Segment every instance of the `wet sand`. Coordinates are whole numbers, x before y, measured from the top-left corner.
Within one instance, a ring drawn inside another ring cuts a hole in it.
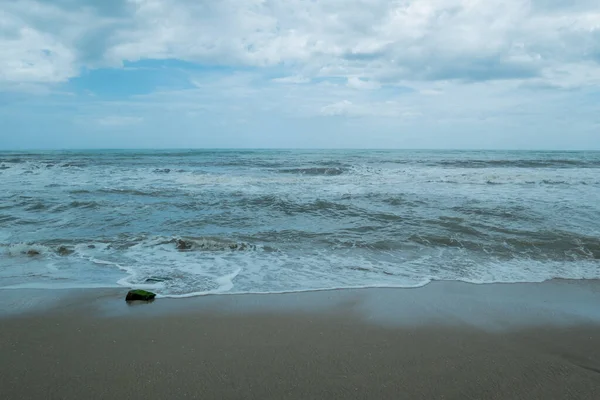
[[[600,285],[596,282],[553,281],[541,284],[495,285],[472,285],[456,283],[436,283],[420,289],[377,289],[271,295],[216,296],[188,299],[158,299],[152,304],[125,305],[123,289],[58,291],[0,291],[0,386],[3,399],[145,398],[268,399],[600,399]]]

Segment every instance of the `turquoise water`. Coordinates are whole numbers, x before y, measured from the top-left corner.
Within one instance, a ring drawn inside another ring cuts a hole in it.
[[[541,281],[553,278],[600,279],[600,152],[390,151],[176,150],[168,151],[0,152],[0,287],[75,287],[120,285],[150,288],[165,296],[181,296],[211,293],[274,292],[374,286],[417,287],[434,280],[458,280],[476,283]]]

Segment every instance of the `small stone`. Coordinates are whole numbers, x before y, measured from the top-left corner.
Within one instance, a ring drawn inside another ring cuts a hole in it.
[[[166,277],[150,277],[145,280],[145,283],[158,283],[167,281],[171,280],[170,278]]]
[[[128,292],[126,297],[126,301],[136,301],[134,300],[148,301],[152,300],[155,298],[156,294],[148,291],[142,290],[132,290]]]
[[[192,248],[192,244],[181,239],[178,239],[176,243],[176,248],[181,251],[189,250]]]
[[[97,247],[95,245],[91,244],[87,246],[89,247],[87,248],[91,249],[95,249]]]
[[[62,256],[66,256],[71,254],[75,251],[68,249],[68,248],[64,246],[60,246],[57,250],[57,253]]]

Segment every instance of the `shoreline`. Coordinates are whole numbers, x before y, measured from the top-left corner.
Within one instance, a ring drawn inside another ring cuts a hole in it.
[[[600,282],[600,278],[570,278],[556,277],[538,281],[508,281],[476,282],[461,280],[432,279],[422,284],[411,286],[377,285],[322,288],[290,290],[265,292],[254,291],[244,292],[211,291],[201,292],[195,292],[178,295],[157,295],[157,298],[168,298],[175,299],[193,297],[228,295],[271,295],[333,291],[358,290],[381,289],[420,289],[432,284],[453,284],[482,286],[491,285],[535,285],[544,284],[550,282]],[[35,283],[16,284],[7,286],[1,286],[0,291],[5,290],[74,290],[97,289],[120,289],[127,290],[138,289],[153,290],[153,284],[123,285],[116,282],[107,284],[86,283],[58,285],[54,284],[36,286]]]
[[[595,399],[600,393],[600,281],[549,281],[537,284],[506,284],[476,285],[454,282],[439,282],[415,289],[361,289],[262,295],[233,295],[205,296],[183,299],[158,299],[151,303],[125,303],[126,289],[40,290],[0,290],[0,385],[7,398],[108,398],[299,399],[313,398],[452,399]]]
[[[0,319],[23,315],[34,315],[45,312],[59,312],[65,307],[94,313],[96,317],[111,316],[136,316],[135,310],[145,315],[168,313],[183,313],[200,310],[206,312],[216,309],[230,313],[281,313],[302,311],[307,312],[336,312],[341,305],[353,303],[358,317],[368,317],[368,321],[394,325],[413,321],[434,319],[448,323],[465,318],[475,325],[482,325],[494,320],[530,325],[551,323],[581,322],[600,323],[600,286],[600,280],[553,279],[537,283],[524,282],[479,284],[457,281],[433,281],[424,286],[403,288],[391,287],[348,288],[298,291],[275,293],[219,293],[176,298],[159,296],[150,304],[139,304],[153,307],[143,307],[144,311],[123,301],[129,288],[125,287],[65,288],[42,289],[20,288],[0,288]]]

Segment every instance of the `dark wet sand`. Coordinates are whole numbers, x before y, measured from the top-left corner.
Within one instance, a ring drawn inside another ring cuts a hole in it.
[[[57,292],[45,291],[0,291],[0,299],[6,304],[22,305],[19,313],[5,314],[0,319],[0,399],[85,399],[140,398],[163,399],[195,398],[204,399],[600,399],[600,325],[597,313],[588,311],[600,308],[598,284],[553,283],[539,285],[474,287],[462,284],[438,285],[418,290],[386,289],[258,296],[222,296],[177,300],[159,299],[152,304],[126,306],[122,298],[123,291],[103,290],[86,299],[84,291]],[[535,293],[536,300],[515,296],[515,292]],[[29,307],[34,302],[48,306]],[[35,300],[18,301],[25,297]]]

